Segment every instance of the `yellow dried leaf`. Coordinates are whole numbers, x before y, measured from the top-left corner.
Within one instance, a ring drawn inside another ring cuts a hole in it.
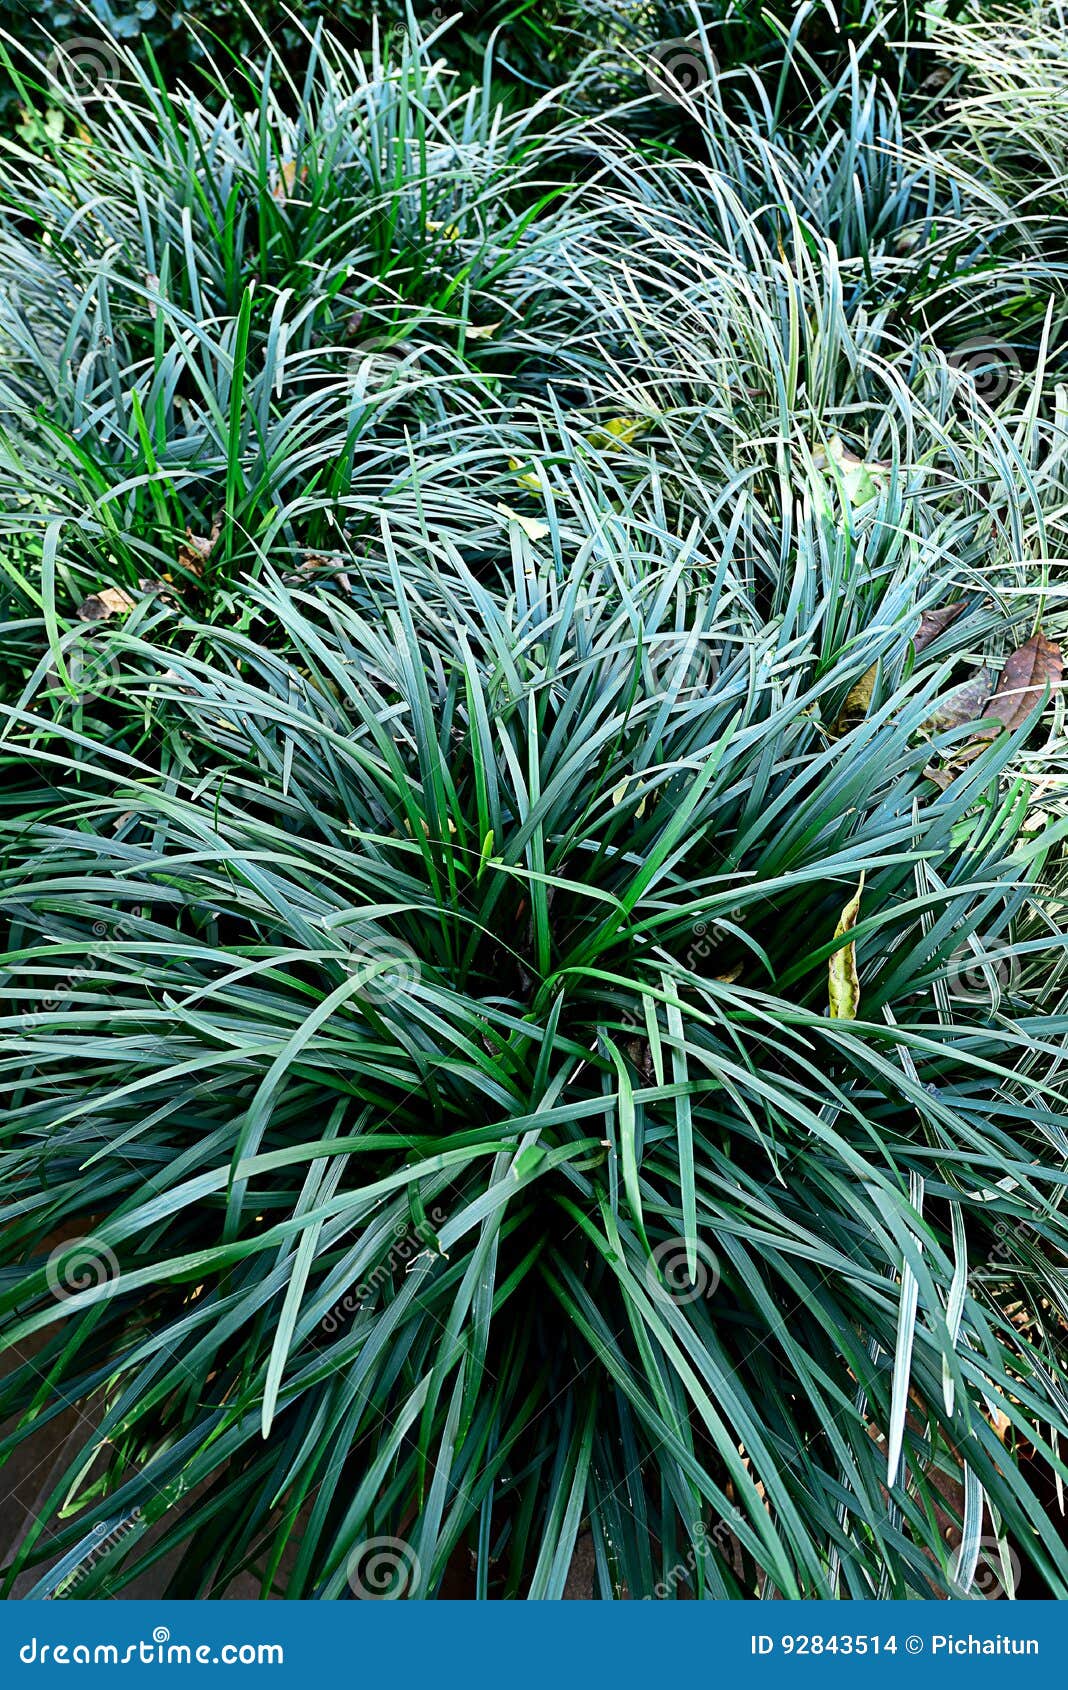
[[[856,960],[855,942],[851,941],[835,950],[829,959],[828,968],[830,1014],[832,1018],[855,1019],[859,1007],[860,991]],[[854,929],[858,918],[865,877],[863,871],[856,892],[843,910],[834,935],[836,941]]]
[[[607,449],[616,444],[626,444],[631,442],[650,425],[646,419],[624,416],[610,419],[601,427],[595,429],[586,437],[590,444],[601,449]]]
[[[279,178],[272,191],[272,197],[284,204],[289,198],[298,179],[298,164],[294,158],[282,163],[278,171]],[[299,166],[299,182],[306,183],[308,175],[308,166]]]
[[[522,471],[522,465],[520,460],[513,458],[509,458],[509,468],[512,472],[517,474],[517,480],[520,485],[535,491],[542,491],[544,484],[538,475],[532,471]]]
[[[503,503],[497,503],[497,511],[509,520],[517,523],[531,541],[538,541],[549,535],[550,529],[548,525],[534,518],[527,517],[516,512]]]

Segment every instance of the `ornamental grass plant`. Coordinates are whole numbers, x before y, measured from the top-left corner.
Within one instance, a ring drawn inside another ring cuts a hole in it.
[[[1009,227],[1010,141],[977,142],[973,19],[927,21],[919,53],[906,8],[868,8],[828,41],[798,26],[741,46],[709,8],[692,15],[707,74],[669,86],[665,50],[610,102],[590,97],[589,66],[520,98],[505,25],[489,46],[446,27],[372,36],[360,60],[318,32],[299,71],[275,56],[190,93],[112,42],[122,75],[92,97],[37,62],[47,139],[10,141],[0,226],[0,541],[8,610],[0,642],[1,1462],[78,1414],[35,1519],[2,1570],[6,1594],[128,1596],[149,1572],[175,1597],[220,1597],[242,1575],[266,1598],[560,1598],[583,1543],[600,1600],[1068,1594],[1063,1505],[1068,1430],[1063,709],[1060,689],[1068,443],[1056,202]],[[952,53],[961,96],[923,78]]]

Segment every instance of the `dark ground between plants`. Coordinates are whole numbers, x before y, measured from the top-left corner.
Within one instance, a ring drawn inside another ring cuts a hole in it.
[[[484,8],[447,18],[347,9],[335,31],[219,7],[231,53],[136,8],[57,17],[53,44],[11,46],[0,223],[0,1096],[0,1460],[28,1524],[2,1561],[5,1595],[471,1599],[941,1598],[1068,1594],[1068,1290],[1063,646],[1068,460],[1065,342],[1068,16],[1060,5],[784,4]]]

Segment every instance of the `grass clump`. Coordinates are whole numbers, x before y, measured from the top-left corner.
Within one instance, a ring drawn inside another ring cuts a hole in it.
[[[74,1403],[85,1423],[6,1575],[43,1594],[119,1595],[162,1560],[171,1596],[217,1596],[250,1572],[264,1596],[560,1597],[581,1535],[592,1543],[598,1597],[944,1597],[1003,1582],[1064,1597],[1068,1557],[1053,1509],[1065,1473],[1064,960],[1058,571],[1067,433],[1056,386],[1059,277],[1050,249],[1018,258],[990,235],[995,175],[963,176],[905,56],[887,58],[889,13],[875,14],[872,58],[843,69],[793,41],[782,86],[816,84],[807,108],[761,99],[746,51],[668,114],[661,93],[585,118],[587,81],[518,109],[425,42],[347,69],[325,38],[283,97],[277,65],[210,98],[174,95],[143,74],[41,160],[20,159],[3,230],[5,564],[11,602],[0,705],[4,1232],[0,1286],[6,1457]],[[106,1519],[108,1548],[86,1560],[89,1524]]]

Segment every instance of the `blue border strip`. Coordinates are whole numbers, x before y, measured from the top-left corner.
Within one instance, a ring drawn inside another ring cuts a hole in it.
[[[528,1684],[542,1690],[591,1690],[612,1675],[627,1683],[689,1680],[712,1686],[741,1674],[748,1686],[883,1682],[909,1685],[994,1683],[1063,1687],[1068,1653],[1068,1604],[1020,1601],[781,1603],[320,1603],[60,1601],[9,1603],[0,1608],[0,1685],[46,1684],[180,1678],[306,1685],[315,1671],[337,1673],[345,1685],[371,1683],[380,1690],[411,1680],[436,1690],[507,1690]]]

